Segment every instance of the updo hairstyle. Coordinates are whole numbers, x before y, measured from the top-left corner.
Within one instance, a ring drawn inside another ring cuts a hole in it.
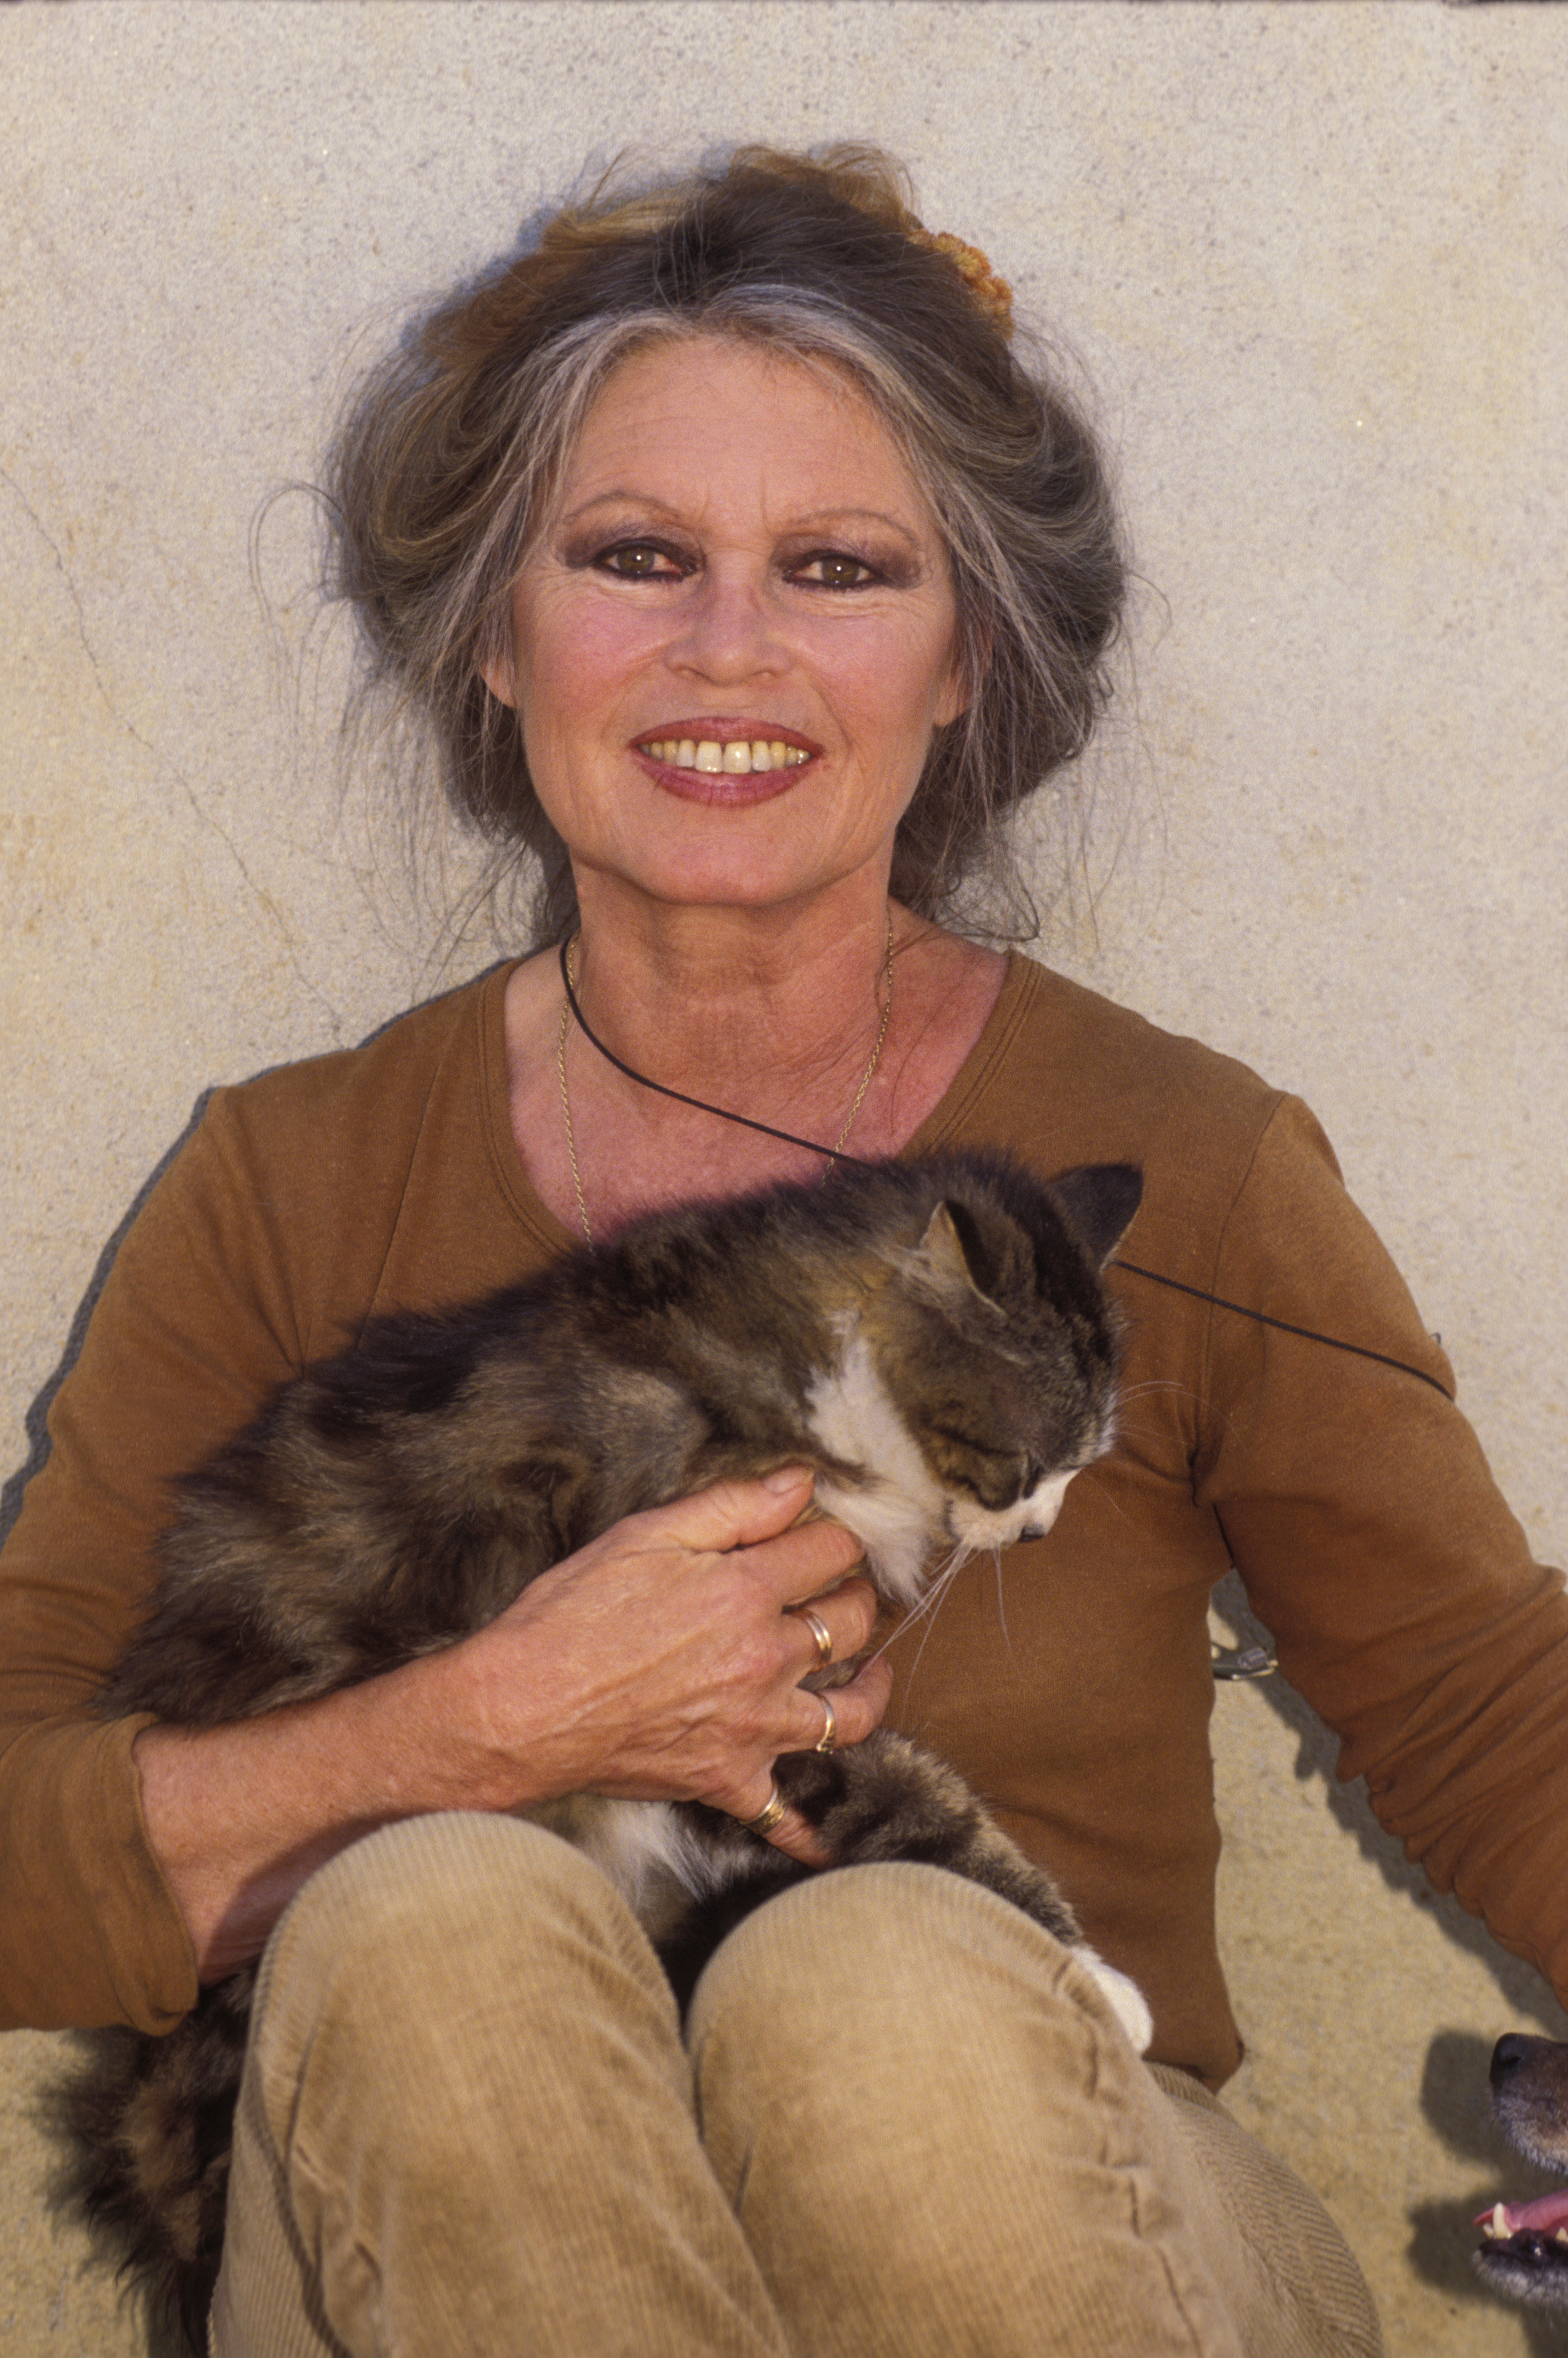
[[[1061,389],[1021,366],[1011,349],[1008,292],[972,249],[927,234],[910,208],[903,175],[880,150],[841,145],[813,157],[757,148],[628,196],[605,187],[548,218],[532,247],[441,303],[363,381],[334,442],[327,485],[333,546],[330,588],[357,610],[368,659],[366,691],[421,730],[457,810],[497,841],[535,854],[543,875],[534,914],[539,941],[561,938],[576,919],[567,849],[541,808],[527,771],[517,715],[484,687],[480,666],[509,652],[512,584],[550,517],[578,432],[616,365],[657,340],[708,334],[757,343],[849,377],[877,414],[935,516],[949,552],[969,706],[938,732],[895,843],[892,893],[925,916],[995,932],[1028,931],[1032,910],[1011,869],[1003,815],[1085,746],[1108,691],[1104,661],[1116,632],[1124,579],[1113,505],[1090,430]],[[978,925],[959,889],[983,877],[1007,917]]]

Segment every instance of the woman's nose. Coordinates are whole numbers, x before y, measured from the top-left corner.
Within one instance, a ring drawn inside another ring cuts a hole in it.
[[[732,683],[760,675],[773,675],[788,668],[791,657],[770,609],[765,589],[746,578],[724,579],[716,569],[703,583],[701,593],[686,611],[683,628],[668,651],[674,665],[715,681]]]

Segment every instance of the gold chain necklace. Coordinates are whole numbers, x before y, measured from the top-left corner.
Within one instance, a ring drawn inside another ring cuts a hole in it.
[[[877,1035],[847,1118],[831,1149],[789,1135],[652,1083],[616,1058],[610,1058],[633,1079],[714,1115],[835,1158],[839,1155],[859,1115],[881,1060],[891,1018],[893,979],[893,924],[889,914],[883,975],[883,1005]],[[566,1046],[570,1018],[575,1011],[589,1041],[604,1054],[609,1055],[584,1022],[576,1001],[575,954],[578,936],[574,936],[562,952],[562,972],[565,984],[557,1044],[557,1064],[566,1139],[579,1219],[586,1240],[591,1248],[595,1241],[589,1217],[576,1147],[566,1069]]]

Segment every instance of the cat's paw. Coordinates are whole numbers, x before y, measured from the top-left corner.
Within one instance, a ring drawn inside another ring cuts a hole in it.
[[[1107,1963],[1085,1944],[1076,1948],[1074,1953],[1096,1980],[1138,2054],[1146,2053],[1152,2036],[1152,2016],[1141,1992],[1130,1977]]]

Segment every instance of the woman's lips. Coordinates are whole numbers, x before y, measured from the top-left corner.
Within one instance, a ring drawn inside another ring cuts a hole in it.
[[[633,749],[665,791],[705,805],[732,806],[760,804],[788,791],[813,759],[813,750],[791,738],[732,728],[705,732],[695,722],[687,730],[665,732],[638,741]]]

